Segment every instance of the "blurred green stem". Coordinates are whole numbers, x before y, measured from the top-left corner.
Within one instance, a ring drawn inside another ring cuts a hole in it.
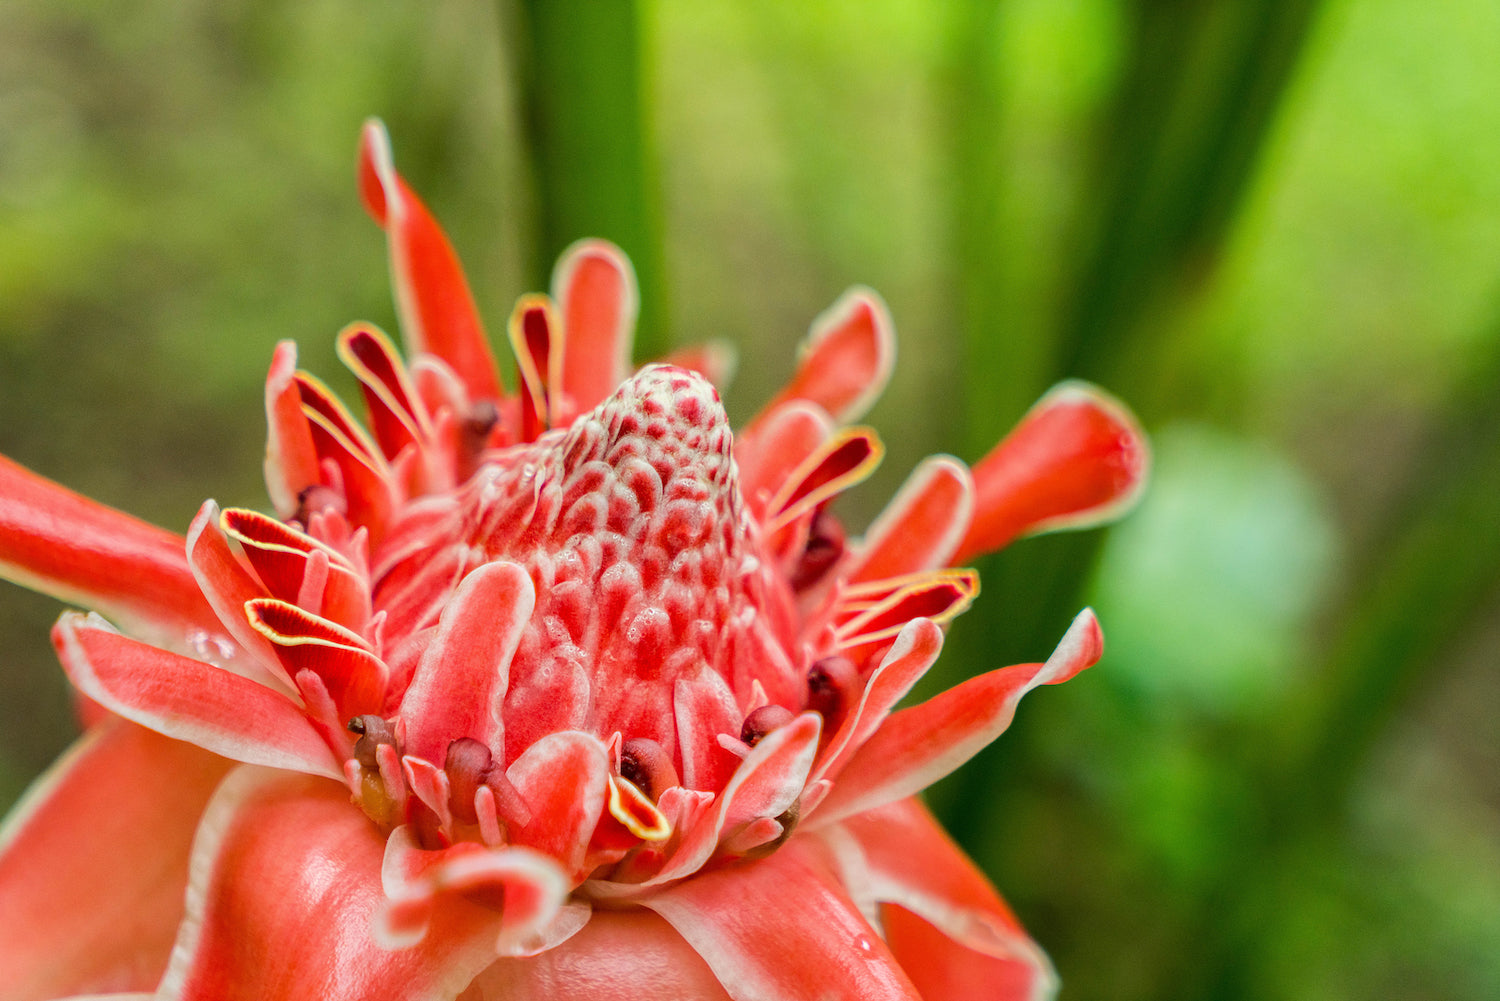
[[[1453,401],[1447,426],[1434,434],[1409,482],[1412,490],[1389,518],[1378,548],[1367,554],[1343,607],[1314,695],[1302,692],[1276,716],[1279,738],[1261,745],[1282,752],[1255,763],[1264,812],[1264,826],[1237,856],[1242,864],[1216,872],[1214,884],[1200,888],[1200,919],[1220,929],[1209,941],[1200,937],[1202,925],[1184,933],[1184,941],[1217,946],[1169,978],[1177,997],[1231,1001],[1258,996],[1251,963],[1257,929],[1276,919],[1282,897],[1305,868],[1307,858],[1338,836],[1355,782],[1390,724],[1445,664],[1453,664],[1452,647],[1478,615],[1491,608],[1500,587],[1500,519],[1495,516],[1496,497],[1500,497],[1500,360],[1498,356],[1470,389]]]
[[[1150,314],[1158,302],[1190,302],[1204,270],[1214,262],[1247,186],[1317,9],[1315,0],[1254,4],[1189,0],[1141,0],[1131,6],[1123,82],[1106,114],[1083,212],[1099,223],[1083,240],[1073,283],[1061,291],[1041,385],[1069,375],[1096,379],[1135,404],[1149,427],[1191,408],[1191,402],[1167,393],[1166,325]],[[1031,540],[980,564],[989,603],[955,629],[950,641],[962,652],[952,662],[991,666],[1043,658],[1081,604],[1081,588],[1097,556],[1102,533]],[[1003,830],[1016,792],[1002,778],[1013,771],[1035,781],[1046,769],[1023,714],[1002,746],[991,747],[940,791],[935,802],[956,834],[991,870],[1022,871],[1028,862],[993,832]],[[994,148],[998,100],[979,100],[957,86],[952,113],[958,141],[954,214],[958,224],[962,293],[994,286],[993,261],[1002,259],[1004,231],[974,232],[987,218],[975,211],[976,189],[993,176],[984,151]],[[993,347],[1006,330],[1007,303],[973,300],[964,304],[965,342],[973,354],[1003,355]],[[970,358],[967,426],[984,428],[1019,415],[993,413],[996,390],[975,385],[1008,375],[1000,362]],[[988,51],[956,32],[954,64],[973,80],[982,80]],[[966,9],[977,26],[982,4]],[[1016,899],[1023,912],[1034,902]]]
[[[534,188],[536,208],[532,282],[544,289],[557,253],[577,239],[594,235],[617,242],[631,258],[641,286],[641,323],[637,338],[637,357],[660,355],[669,345],[655,154],[646,107],[648,86],[643,77],[645,32],[639,5],[629,0],[501,0],[502,22],[513,67]]]
[[[1131,6],[1132,31],[1124,77],[1098,150],[1094,188],[1099,229],[1082,258],[1075,291],[1064,307],[1056,371],[1103,381],[1145,407],[1143,375],[1162,348],[1166,324],[1147,322],[1156,302],[1190,300],[1193,289],[1212,266],[1243,196],[1319,6],[1317,0],[1278,0],[1268,3],[1189,0],[1143,0]]]

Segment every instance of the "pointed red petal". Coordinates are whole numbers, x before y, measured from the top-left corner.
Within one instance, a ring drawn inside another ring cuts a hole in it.
[[[919,1001],[917,993],[877,933],[870,926],[809,839],[795,839],[766,858],[699,874],[640,902],[666,919],[701,956],[738,1001],[821,1001],[832,998],[866,1001]]]
[[[497,753],[502,753],[501,712],[508,684],[510,662],[535,604],[535,589],[525,569],[514,563],[496,562],[483,565],[466,576],[445,606],[437,629],[403,698],[399,714],[406,722],[407,752],[438,764],[444,760],[449,742],[462,737],[476,738]]]
[[[861,891],[879,903],[899,905],[899,910],[883,908],[888,942],[926,998],[1020,1001],[1052,994],[1057,984],[1049,961],[1029,938],[989,882],[915,799],[908,799],[849,818],[841,826],[860,847],[853,864],[859,869]]]
[[[1143,432],[1126,406],[1096,387],[1072,380],[1056,386],[1039,400],[1011,433],[973,468],[976,496],[974,517],[956,558],[959,562],[1000,548],[1021,535],[1094,526],[1120,517],[1137,501],[1144,488],[1149,468],[1149,449]]]
[[[275,599],[262,598],[246,602],[244,612],[252,627],[268,639],[288,674],[294,678],[306,669],[320,678],[343,718],[383,712],[389,675],[386,665],[369,650],[367,642],[360,636],[328,620],[308,613],[292,604]]]
[[[766,736],[753,748],[720,794],[715,811],[696,813],[661,870],[640,885],[654,886],[695,873],[709,860],[723,837],[757,818],[777,818],[790,808],[803,792],[816,755],[822,722],[816,713],[807,712]]]
[[[766,509],[772,495],[780,491],[792,472],[802,466],[805,460],[820,448],[832,433],[832,422],[826,413],[816,406],[800,401],[793,401],[770,409],[752,427],[735,436],[735,456],[739,465],[741,490],[754,512],[761,513]]]
[[[929,619],[917,619],[904,626],[879,665],[866,682],[859,704],[853,711],[846,714],[842,724],[827,745],[813,776],[815,780],[828,776],[836,778],[843,765],[870,737],[888,717],[892,709],[909,691],[935,661],[943,644],[942,630]]]
[[[771,407],[790,399],[803,399],[816,403],[842,423],[856,419],[870,408],[889,380],[895,361],[894,330],[887,306],[873,290],[857,286],[844,294],[833,306],[816,318],[803,345],[798,369],[790,382],[772,402]]]
[[[301,395],[295,382],[297,356],[295,343],[285,339],[277,344],[268,374],[265,395],[268,434],[264,470],[268,493],[278,514],[289,519],[298,512],[303,491],[320,483],[318,458],[301,404]]]
[[[221,668],[164,651],[115,633],[101,620],[67,612],[53,629],[53,641],[67,675],[80,690],[112,711],[163,734],[189,742],[232,759],[341,779],[342,767],[299,708],[285,696]]]
[[[557,1001],[566,997],[593,1001],[641,1001],[646,998],[703,1001],[730,1001],[730,997],[704,961],[669,924],[651,912],[636,910],[627,912],[596,911],[583,929],[560,945],[527,959],[502,959],[478,977],[473,988],[485,1001]]]
[[[359,380],[361,390],[366,402],[372,430],[385,458],[392,461],[406,446],[414,443],[425,444],[432,438],[430,419],[394,346],[383,333],[368,324],[356,323],[342,330],[335,341],[340,358]]]
[[[564,330],[549,297],[530,293],[518,299],[509,320],[507,330],[520,375],[519,399],[520,413],[520,436],[522,441],[533,441],[542,431],[556,423],[554,391],[560,378]]]
[[[947,566],[967,528],[973,511],[973,482],[966,465],[949,456],[933,456],[921,462],[867,532],[846,572],[849,583],[872,581]]]
[[[638,307],[638,292],[634,272],[627,257],[613,244],[595,239],[577,242],[563,252],[552,275],[552,295],[561,312],[566,341],[562,372],[562,388],[571,398],[576,412],[588,411],[608,396],[629,374],[630,353]]]
[[[894,713],[848,763],[812,821],[821,825],[912,795],[953,771],[1006,730],[1022,697],[1038,685],[1062,683],[1098,661],[1102,653],[1102,635],[1092,611],[1086,608],[1074,621],[1047,663],[1010,666],[975,677],[921,704]]]
[[[189,563],[198,586],[218,617],[223,627],[249,655],[235,658],[230,668],[261,683],[280,688],[289,694],[296,689],[291,677],[282,669],[274,650],[264,637],[251,628],[244,615],[244,606],[249,601],[265,597],[265,590],[234,554],[220,526],[220,511],[215,501],[207,500],[202,506],[190,526],[186,542]]]
[[[338,998],[342,1001],[436,1001],[454,998],[493,958],[501,917],[497,911],[460,899],[447,900],[434,912],[426,938],[420,948],[386,950],[375,944],[372,923],[387,900],[380,880],[385,838],[349,800],[343,785],[311,777],[243,767],[228,778],[210,804],[192,854],[186,917],[160,990],[162,1001],[304,1001],[309,998]]]
[[[431,352],[446,361],[464,382],[472,400],[500,400],[503,396],[503,387],[471,293],[456,254],[435,219],[395,171],[388,136],[382,123],[371,119],[363,128],[359,156],[360,190],[371,216],[386,232],[398,312],[410,353]]]
[[[113,716],[92,729],[29,790],[0,829],[0,959],[7,1000],[28,1001],[93,990],[153,989],[162,973],[181,917],[189,846],[205,803],[231,763],[192,745],[173,740]]]
[[[285,524],[254,511],[232,508],[222,511],[218,522],[225,535],[239,542],[248,560],[272,597],[299,604],[307,581],[310,553],[321,552],[327,564],[316,606],[304,610],[333,621],[354,632],[363,631],[370,617],[370,599],[364,579],[344,554]]]
[[[0,456],[0,577],[69,602],[102,612],[132,632],[178,648],[187,647],[191,633],[206,630],[217,636],[223,629],[199,591],[187,564],[183,538],[91,501]]]
[[[771,525],[778,527],[793,520],[868,477],[879,464],[884,454],[884,448],[873,429],[862,428],[843,428],[826,440],[788,475],[769,504],[767,512],[771,517]]]

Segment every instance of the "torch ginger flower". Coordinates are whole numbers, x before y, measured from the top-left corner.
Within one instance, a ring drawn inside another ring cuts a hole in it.
[[[361,423],[280,344],[268,373],[266,478],[276,516],[206,503],[183,539],[92,503],[0,459],[0,572],[95,612],[63,614],[53,640],[90,726],[78,745],[31,790],[0,832],[0,995],[20,1001],[81,992],[154,991],[157,998],[539,999],[552,997],[793,999],[1032,998],[1051,993],[1052,971],[995,893],[913,797],[999,735],[1025,691],[1065,680],[1098,660],[1103,639],[1086,609],[1047,661],[994,670],[911,708],[895,708],[938,655],[945,626],[978,592],[975,572],[949,567],[1031,532],[1100,523],[1131,504],[1145,478],[1146,444],[1129,413],[1095,388],[1071,382],[1051,391],[973,471],[949,456],[925,460],[861,540],[848,539],[829,503],[868,474],[883,453],[873,430],[850,425],[876,397],[893,367],[892,326],[878,297],[855,289],[816,321],[790,384],[733,436],[713,382],[721,358],[705,349],[633,372],[627,363],[637,295],[628,261],[608,243],[585,241],[563,255],[549,296],[523,297],[508,326],[520,376],[513,392],[502,383],[452,248],[393,167],[384,130],[372,123],[362,137],[359,178],[364,204],[386,233],[409,364],[379,330],[358,323],[339,335],[339,353],[359,379],[369,420]]]

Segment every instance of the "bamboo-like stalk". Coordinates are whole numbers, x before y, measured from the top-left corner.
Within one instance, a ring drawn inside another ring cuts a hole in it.
[[[636,357],[645,358],[662,353],[669,345],[655,152],[647,107],[649,89],[645,77],[646,28],[638,5],[632,0],[501,0],[502,24],[516,82],[516,97],[531,170],[535,209],[532,287],[544,287],[557,253],[577,239],[596,235],[616,242],[632,259],[642,291]]]

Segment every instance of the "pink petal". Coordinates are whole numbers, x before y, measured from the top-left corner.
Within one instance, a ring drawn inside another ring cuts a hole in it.
[[[370,119],[363,128],[359,156],[359,178],[362,197],[372,217],[386,232],[398,314],[411,353],[429,352],[443,359],[460,376],[473,400],[501,400],[503,388],[468,285],[454,250],[427,208],[398,175],[393,164],[388,136],[382,123]]]
[[[1054,387],[1029,411],[1018,426],[973,469],[976,497],[974,518],[956,556],[959,562],[998,549],[1021,535],[1098,525],[1123,515],[1138,499],[1145,486],[1149,465],[1149,449],[1144,435],[1131,412],[1122,403],[1090,384],[1071,380]]]
[[[933,925],[898,905],[883,905],[879,911],[889,947],[915,985],[924,1001],[1045,1001],[1055,996],[1058,981],[1038,949],[1036,959],[1000,958],[961,946]]]
[[[874,403],[890,378],[895,359],[894,331],[888,309],[877,293],[867,288],[857,287],[847,292],[832,306],[817,318],[800,350],[799,366],[791,381],[771,403],[772,407],[792,398],[814,402],[843,423],[859,418]]]
[[[193,633],[222,634],[222,627],[199,591],[186,562],[183,538],[84,498],[0,456],[0,577],[69,602],[102,612],[132,632],[180,649],[188,646]]]
[[[741,490],[753,510],[760,514],[768,506],[771,496],[781,490],[789,475],[820,447],[832,432],[833,426],[829,415],[820,408],[802,401],[790,401],[775,408],[770,408],[751,426],[735,437],[735,456],[739,466]]]
[[[609,763],[604,744],[589,734],[568,730],[546,736],[529,747],[506,771],[506,776],[522,796],[532,813],[532,822],[512,835],[511,841],[554,858],[578,882],[587,874],[581,871],[590,840],[606,805]]]
[[[285,518],[294,517],[300,508],[302,491],[321,482],[318,459],[306,418],[301,409],[301,397],[295,382],[296,344],[288,339],[277,344],[267,378],[265,397],[268,433],[264,470],[268,493],[278,514]]]
[[[867,531],[855,557],[849,562],[845,578],[852,583],[878,580],[947,566],[969,525],[973,509],[973,482],[966,465],[949,456],[932,456],[920,463],[894,498]]]
[[[1092,610],[1086,609],[1077,616],[1052,656],[1043,664],[1026,664],[1004,668],[975,677],[921,704],[893,713],[841,772],[812,822],[821,825],[910,796],[953,771],[1006,730],[1022,697],[1038,685],[1062,683],[1099,660],[1104,642]]]
[[[900,905],[900,913],[885,909],[887,938],[905,968],[928,998],[1024,999],[1050,995],[1057,985],[1050,963],[1024,931],[985,877],[943,831],[918,800],[907,799],[848,818],[840,826],[858,845],[859,886],[877,903]]]
[[[402,826],[389,837],[382,866],[382,882],[389,900],[375,924],[375,935],[385,948],[404,949],[423,941],[439,911],[451,901],[490,902],[498,913],[495,947],[501,954],[518,954],[552,922],[569,891],[567,879],[552,860],[527,848],[485,848],[468,841],[443,850],[426,850],[416,843],[410,829]]]
[[[244,606],[249,601],[265,597],[267,592],[235,555],[220,527],[221,512],[214,500],[207,500],[202,506],[190,526],[186,542],[188,561],[197,584],[221,622],[240,647],[250,652],[255,660],[289,692],[296,687],[282,668],[269,642],[250,626],[244,615]]]
[[[401,703],[400,715],[406,722],[407,752],[434,762],[443,762],[450,741],[471,736],[497,752],[502,751],[501,713],[507,688],[510,662],[535,604],[535,589],[525,569],[515,563],[495,562],[483,565],[467,575],[444,608],[438,628]]]
[[[388,951],[376,945],[372,923],[387,901],[380,877],[386,839],[350,801],[343,785],[308,776],[243,767],[228,778],[211,801],[192,853],[186,915],[159,993],[163,1001],[303,1001],[310,998],[337,998],[341,1001],[433,1001],[451,999],[494,959],[496,936],[502,920],[499,911],[458,898],[446,899],[434,912],[421,947]]]
[[[576,412],[588,411],[608,396],[629,374],[630,353],[638,307],[637,282],[628,258],[615,246],[603,240],[583,240],[564,250],[553,272],[551,294],[561,312],[566,338],[561,387],[571,397]]]
[[[845,714],[845,719],[826,747],[813,778],[837,777],[839,771],[890,715],[891,710],[935,662],[943,643],[942,630],[929,619],[916,619],[905,625],[878,667],[870,675],[855,711]]]
[[[229,671],[144,644],[113,632],[102,620],[66,612],[53,629],[53,641],[67,675],[80,690],[114,712],[168,736],[187,741],[231,759],[341,779],[343,768],[299,708],[285,696]]]
[[[0,829],[0,964],[7,1001],[51,998],[74,992],[153,989],[162,974],[181,915],[189,846],[203,808],[231,763],[194,746],[173,740],[113,716],[100,722],[30,788]]]
[[[919,998],[880,936],[872,929],[831,870],[829,863],[806,839],[795,839],[764,859],[697,874],[641,902],[667,920],[705,960],[735,1001],[820,1001],[827,999],[878,1001]]]
[[[650,911],[635,910],[626,912],[596,911],[583,929],[560,945],[527,959],[502,959],[475,979],[473,999],[487,1001],[557,1001],[571,998],[592,1001],[642,1001],[648,999],[679,1001],[730,1001],[730,997],[706,963],[668,923]]]
[[[718,797],[717,810],[693,813],[693,821],[657,874],[637,885],[641,888],[652,887],[695,873],[709,860],[723,837],[759,818],[777,819],[795,804],[806,786],[816,756],[822,722],[816,713],[807,712],[763,738],[750,752]],[[618,891],[623,896],[637,895],[628,887]]]

